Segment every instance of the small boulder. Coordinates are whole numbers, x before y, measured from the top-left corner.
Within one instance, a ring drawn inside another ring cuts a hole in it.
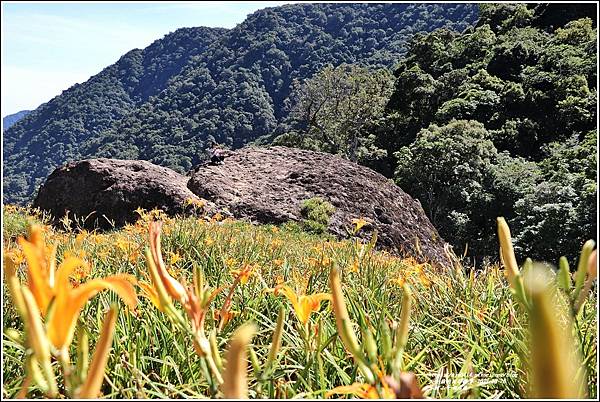
[[[48,212],[57,220],[68,214],[69,218],[78,220],[85,218],[84,227],[108,229],[113,227],[113,222],[116,227],[135,222],[140,217],[134,210],[141,208],[148,210],[159,208],[169,215],[182,214],[190,209],[190,200],[200,201],[186,186],[188,178],[170,169],[158,166],[146,161],[136,160],[121,160],[102,158],[72,162],[54,170],[41,187],[32,205]]]
[[[198,196],[215,203],[218,208],[226,208],[237,218],[245,218],[253,222],[278,224],[288,221],[301,221],[301,202],[314,197],[321,197],[336,207],[328,226],[328,231],[342,238],[352,237],[354,225],[351,220],[362,218],[368,222],[358,233],[359,237],[369,238],[375,229],[378,233],[377,247],[396,253],[407,253],[415,258],[445,265],[448,261],[445,250],[446,244],[426,216],[419,202],[413,199],[389,179],[368,168],[330,154],[277,146],[265,148],[250,147],[228,154],[221,164],[199,166],[190,172],[189,189]]]

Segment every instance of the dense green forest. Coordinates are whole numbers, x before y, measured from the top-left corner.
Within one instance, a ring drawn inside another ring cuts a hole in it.
[[[288,96],[294,79],[308,78],[328,64],[353,63],[391,67],[405,51],[405,43],[413,33],[444,27],[461,30],[475,22],[478,13],[476,5],[378,4],[297,4],[260,10],[252,14],[241,24],[232,30],[199,28],[180,29],[142,50],[132,50],[111,66],[81,85],[76,85],[42,106],[7,131],[4,140],[4,200],[10,202],[28,203],[42,182],[53,169],[67,161],[96,156],[143,159],[182,171],[199,162],[208,141],[213,140],[234,147],[239,147],[276,129],[284,114],[283,102]]]
[[[236,148],[275,131],[287,113],[284,107],[294,80],[310,77],[328,64],[355,63],[371,66],[391,66],[405,50],[404,45],[411,34],[421,30],[432,30],[442,25],[461,30],[474,20],[476,10],[472,7],[389,4],[368,5],[362,4],[302,4],[262,10],[251,15],[222,39],[213,51],[208,51],[193,59],[187,68],[175,78],[167,89],[115,124],[100,137],[90,143],[89,153],[105,156],[127,158],[141,158],[179,170],[186,170],[200,161],[209,142],[213,141]]]
[[[4,196],[8,202],[27,202],[50,171],[67,160],[96,156],[145,159],[183,172],[202,160],[206,146],[214,141],[236,149],[250,143],[276,143],[335,153],[371,167],[389,177],[420,202],[436,228],[455,249],[479,260],[496,255],[495,216],[505,216],[514,230],[517,254],[552,261],[564,254],[574,258],[585,239],[595,238],[597,205],[596,50],[596,7],[592,4],[485,4],[477,6],[465,4],[297,4],[257,11],[232,30],[194,28],[178,30],[143,50],[132,50],[116,64],[37,109],[5,133]]]
[[[555,261],[562,253],[574,257],[587,238],[595,238],[596,228],[597,102],[596,48],[597,36],[594,5],[573,10],[571,5],[487,5],[481,5],[478,25],[459,34],[442,29],[428,35],[417,35],[411,43],[407,57],[396,71],[396,89],[388,105],[388,128],[378,137],[381,146],[394,156],[395,180],[402,188],[420,200],[438,230],[460,250],[468,244],[473,250],[472,255],[493,255],[495,248],[494,220],[496,216],[505,216],[515,229],[517,251],[522,255]]]

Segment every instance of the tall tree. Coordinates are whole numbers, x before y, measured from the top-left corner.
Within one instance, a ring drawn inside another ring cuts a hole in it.
[[[289,99],[290,114],[287,122],[290,128],[289,132],[276,139],[275,143],[291,145],[338,154],[351,160],[364,162],[381,156],[386,152],[374,146],[375,137],[369,130],[383,114],[384,108],[391,93],[393,84],[392,75],[387,69],[372,71],[366,67],[344,64],[337,67],[328,66],[311,78],[303,82],[296,81],[293,92]]]

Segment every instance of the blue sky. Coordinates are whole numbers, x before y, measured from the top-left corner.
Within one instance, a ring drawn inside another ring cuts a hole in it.
[[[121,55],[134,48],[144,48],[152,42],[181,27],[203,26],[231,28],[244,20],[247,15],[259,9],[290,3],[294,1],[230,2],[206,1],[202,2],[92,3],[44,3],[2,2],[2,72],[1,76],[2,92],[2,116],[26,109],[33,109],[57,95],[75,83],[81,83],[107,66],[117,61]]]

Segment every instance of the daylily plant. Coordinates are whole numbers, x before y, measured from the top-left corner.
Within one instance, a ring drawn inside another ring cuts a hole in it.
[[[354,226],[353,233],[355,234],[359,232],[363,227],[371,223],[365,219],[361,217],[362,218],[353,218],[351,221]]]
[[[391,350],[386,351],[384,346],[383,354],[392,357],[392,375],[385,376],[383,369],[376,364],[381,362],[374,337],[368,329],[363,332],[363,343],[359,343],[355,333],[348,313],[342,288],[339,269],[335,267],[330,270],[329,282],[333,298],[333,310],[339,335],[344,345],[353,357],[358,368],[365,378],[365,383],[356,382],[352,385],[336,387],[326,393],[326,397],[335,394],[351,394],[365,399],[410,398],[422,398],[423,396],[413,373],[402,371],[402,355],[407,341],[412,297],[409,287],[405,285],[402,300],[402,310],[399,324],[396,333],[396,343]]]
[[[132,283],[137,282],[133,276],[124,274],[113,275],[108,277],[91,280],[76,287],[72,286],[69,279],[72,272],[78,267],[85,266],[86,262],[76,257],[66,257],[56,269],[56,244],[52,246],[50,255],[46,255],[46,249],[40,226],[31,226],[29,239],[19,238],[18,243],[23,249],[27,263],[28,286],[43,317],[45,317],[48,337],[54,347],[61,353],[67,353],[67,349],[72,340],[78,316],[85,303],[100,291],[107,289],[115,291],[130,308],[134,309],[137,303],[136,293]]]
[[[497,218],[501,260],[507,272],[507,278],[514,296],[528,311],[531,340],[531,351],[527,365],[531,367],[532,396],[538,398],[586,398],[581,381],[586,372],[579,369],[582,365],[580,353],[574,345],[576,344],[570,330],[577,320],[597,275],[595,242],[591,239],[584,243],[579,258],[577,269],[571,278],[570,269],[566,258],[561,256],[558,273],[553,273],[549,267],[532,261],[529,257],[524,262],[522,270],[519,270],[512,245],[510,230],[504,218]],[[561,310],[561,305],[555,302],[556,288],[561,288],[570,308],[570,313]]]
[[[160,243],[160,238],[162,222],[150,222],[149,230],[150,240],[150,248],[145,250],[152,283],[142,282],[140,284],[145,294],[157,308],[166,314],[178,325],[192,336],[195,350],[198,355],[206,361],[209,370],[204,373],[211,382],[211,392],[216,396],[218,387],[227,398],[238,398],[247,396],[247,382],[245,370],[245,349],[255,331],[255,327],[251,323],[237,329],[233,336],[227,357],[227,361],[223,364],[216,342],[216,330],[212,331],[210,337],[206,336],[204,325],[210,304],[222,288],[213,289],[206,284],[204,276],[199,266],[195,267],[193,274],[193,284],[189,286],[177,280],[170,275],[163,260]],[[233,290],[244,278],[248,278],[253,267],[248,265],[237,275],[231,289]],[[231,290],[221,310],[222,316],[228,313],[231,302]],[[188,318],[187,322],[174,306],[173,300],[179,302],[184,309]]]
[[[242,284],[242,285],[246,284],[252,275],[255,275],[256,266],[248,264],[245,264],[240,270],[231,270],[231,272],[235,277],[233,284],[230,286],[228,294],[220,310],[214,312],[214,318],[219,320],[218,331],[222,331],[224,327],[236,314],[231,309],[234,292],[238,285]]]
[[[68,348],[72,341],[80,312],[88,300],[102,290],[109,289],[117,293],[130,309],[135,309],[137,302],[137,296],[133,284],[136,280],[132,276],[123,274],[114,275],[104,278],[94,279],[77,286],[71,284],[70,277],[77,268],[86,266],[86,262],[75,256],[66,256],[60,264],[56,267],[56,244],[48,248],[44,241],[41,226],[34,225],[29,228],[28,240],[21,237],[17,240],[23,251],[27,265],[27,285],[21,284],[16,272],[16,267],[10,259],[5,259],[5,273],[16,308],[26,324],[28,345],[33,348],[33,356],[43,369],[40,376],[36,364],[29,364],[28,374],[50,395],[56,395],[55,378],[49,362],[52,355],[60,362],[64,372],[68,392],[73,394],[75,384],[70,383],[70,375],[73,370],[69,361]],[[105,330],[112,332],[113,325],[108,325]],[[112,320],[111,316],[107,316],[108,321]]]
[[[192,286],[186,286],[171,276],[168,271],[163,259],[160,244],[160,238],[162,222],[155,221],[149,223],[150,248],[146,250],[146,257],[152,283],[142,282],[140,284],[145,296],[149,298],[158,309],[166,314],[182,329],[191,333],[194,339],[193,344],[198,355],[206,360],[216,382],[212,387],[216,390],[216,385],[224,383],[217,362],[221,361],[215,348],[211,348],[211,344],[205,332],[204,326],[209,305],[221,289],[214,290],[205,284],[204,276],[199,267],[195,267]],[[185,310],[189,323],[185,320],[173,304],[173,300],[179,302]]]

